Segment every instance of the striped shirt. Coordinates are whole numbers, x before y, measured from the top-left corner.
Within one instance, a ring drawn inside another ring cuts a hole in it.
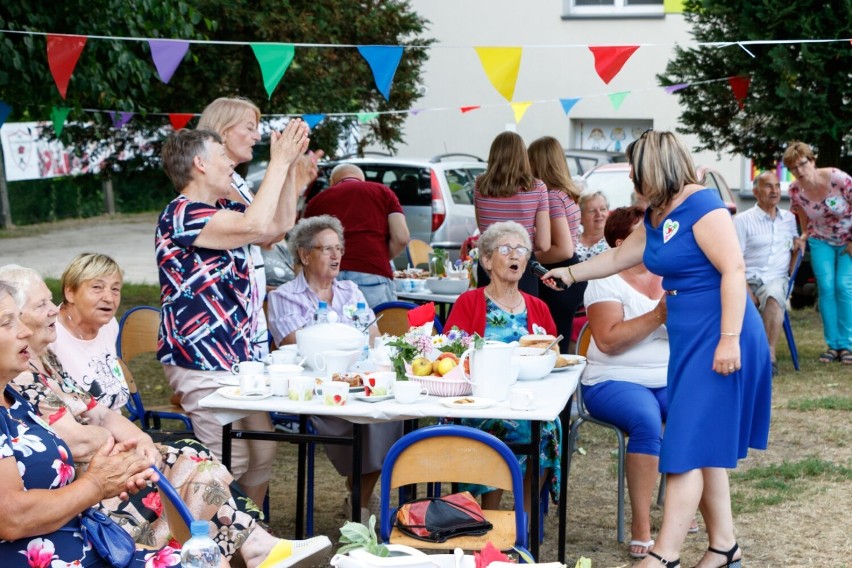
[[[474,204],[477,215],[479,229],[482,233],[492,224],[503,221],[514,221],[522,225],[528,232],[530,239],[534,239],[536,214],[540,211],[549,212],[549,200],[546,185],[541,181],[536,179],[532,189],[525,191],[521,188],[515,195],[508,197],[497,197],[483,196],[480,192],[477,181],[474,196]]]
[[[775,279],[786,279],[788,275],[793,241],[798,235],[795,216],[789,211],[777,208],[774,220],[756,204],[754,207],[737,215],[734,219],[738,240],[743,253],[747,279],[759,278],[765,282]]]
[[[569,229],[575,248],[578,242],[581,222],[581,211],[578,204],[565,192],[557,189],[548,189],[550,213],[551,220],[552,218],[566,217],[569,225]]]

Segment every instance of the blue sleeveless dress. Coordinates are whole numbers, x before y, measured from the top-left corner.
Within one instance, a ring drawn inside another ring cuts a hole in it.
[[[747,456],[748,448],[765,449],[768,441],[771,398],[771,366],[767,340],[761,318],[752,302],[747,301],[740,338],[741,369],[727,377],[712,370],[714,353],[720,338],[721,312],[720,274],[697,245],[692,229],[693,225],[709,212],[725,207],[714,189],[704,189],[693,194],[671,212],[657,228],[652,227],[648,211],[645,218],[646,244],[643,261],[649,270],[663,277],[663,287],[668,291],[677,291],[676,295],[667,295],[667,325],[670,343],[670,358],[668,370],[668,391],[669,409],[660,456],[660,472],[681,473],[697,468],[710,467],[735,468],[738,460]]]

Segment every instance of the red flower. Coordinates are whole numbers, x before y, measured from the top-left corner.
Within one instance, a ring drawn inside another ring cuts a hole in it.
[[[159,518],[162,514],[163,508],[160,496],[158,491],[153,491],[147,495],[142,500],[143,505],[154,512]]]

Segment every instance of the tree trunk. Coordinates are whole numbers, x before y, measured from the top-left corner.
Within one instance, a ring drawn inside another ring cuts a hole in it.
[[[115,215],[115,204],[114,199],[113,186],[111,177],[105,177],[102,182],[102,189],[104,197],[105,208],[108,215]]]
[[[8,192],[8,188],[5,173],[5,167],[2,147],[0,147],[0,221],[3,229],[10,229],[14,227],[12,220]]]

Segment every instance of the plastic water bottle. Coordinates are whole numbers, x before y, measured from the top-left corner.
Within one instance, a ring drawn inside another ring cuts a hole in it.
[[[372,319],[372,318],[365,302],[358,302],[356,305],[356,310],[353,315],[352,320],[353,326],[366,334],[369,334],[368,327]],[[360,357],[359,361],[364,361],[368,359],[370,355],[369,346],[369,341],[366,341]]]
[[[181,550],[181,565],[185,568],[219,568],[221,561],[221,552],[218,546],[209,536],[209,525],[208,521],[200,520],[194,520],[190,525],[191,538],[185,542]]]
[[[314,317],[313,324],[329,323],[328,314],[329,311],[327,302],[323,301],[319,301],[317,311],[315,312]]]

